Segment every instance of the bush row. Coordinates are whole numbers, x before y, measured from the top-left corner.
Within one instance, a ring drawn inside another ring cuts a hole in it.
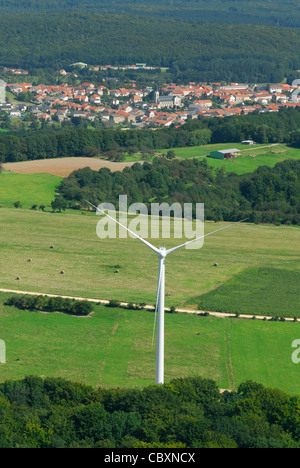
[[[93,306],[90,302],[86,301],[75,300],[66,298],[58,297],[51,297],[39,295],[39,296],[24,295],[22,296],[13,296],[6,301],[6,305],[14,306],[14,307],[25,310],[38,310],[48,312],[60,312],[65,313],[71,315],[82,316],[86,316],[90,314],[93,310]]]

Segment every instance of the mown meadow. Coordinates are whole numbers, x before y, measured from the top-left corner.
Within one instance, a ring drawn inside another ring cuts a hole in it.
[[[266,166],[273,167],[278,163],[290,159],[300,159],[300,150],[297,148],[293,148],[283,144],[271,144],[266,145],[262,144],[256,144],[252,146],[246,146],[241,143],[216,143],[218,144],[213,144],[198,146],[178,148],[173,148],[172,150],[178,158],[203,158],[208,156],[213,151],[235,148],[241,150],[241,155],[236,158],[225,160],[220,160],[211,158],[207,158],[208,164],[216,169],[223,169],[227,172],[234,172],[240,175],[253,172],[260,166]],[[167,150],[163,150],[159,153],[167,153]]]
[[[0,212],[1,232],[0,250],[1,254],[1,284],[2,288],[111,300],[151,304],[155,303],[158,266],[156,255],[142,243],[131,237],[98,239],[96,231],[97,225],[101,218],[92,212],[84,214],[77,212],[56,213],[19,209],[2,208]],[[166,304],[181,307],[198,308],[199,296],[214,289],[249,267],[261,268],[265,266],[292,271],[299,271],[299,227],[293,226],[255,225],[247,223],[242,223],[206,238],[201,249],[182,249],[169,256],[166,262]],[[182,239],[152,239],[153,245],[171,247],[182,243]],[[204,230],[206,234],[231,223],[222,223],[206,222]]]
[[[20,202],[22,208],[31,209],[35,204],[37,208],[42,205],[49,208],[55,194],[56,189],[61,182],[62,178],[49,174],[39,173],[41,174],[22,174],[5,172],[0,175],[0,206],[13,207],[15,202]]]
[[[3,305],[11,294],[0,293],[0,336],[5,340],[7,349],[7,363],[0,366],[0,382],[9,379],[20,379],[27,375],[50,376],[63,378],[96,386],[119,387],[140,387],[153,384],[155,375],[155,344],[152,348],[152,333],[155,313],[147,311],[134,311],[95,305],[93,313],[88,317],[73,317],[58,313],[48,313],[19,310]],[[292,394],[299,394],[299,366],[292,362],[292,343],[299,335],[300,323],[255,321],[238,318],[218,318],[178,313],[165,315],[165,378],[167,382],[176,377],[197,376],[214,379],[222,389],[236,389],[239,384],[248,379],[281,389]]]

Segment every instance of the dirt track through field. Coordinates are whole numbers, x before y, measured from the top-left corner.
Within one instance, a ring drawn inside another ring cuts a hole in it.
[[[132,166],[135,162],[113,162],[96,158],[76,157],[72,157],[68,158],[44,159],[42,160],[26,161],[2,164],[4,169],[15,173],[25,174],[44,173],[55,175],[61,177],[67,177],[74,171],[82,168],[89,167],[94,170],[99,170],[102,168],[109,168],[112,172],[121,171],[126,167]]]
[[[41,296],[56,297],[60,297],[64,298],[101,304],[107,305],[110,301],[109,300],[89,298],[77,297],[43,293],[35,292],[24,291],[0,288],[0,292],[4,293],[8,293],[26,295]],[[180,308],[176,308],[176,312],[180,313],[197,314],[207,314],[213,316],[222,318],[229,317],[237,317],[237,315],[233,313],[220,312],[199,310]],[[257,315],[239,314],[239,318],[252,319],[267,320],[271,320],[270,316]],[[291,318],[285,318],[285,321],[299,323],[300,319]],[[130,304],[127,302],[119,302],[122,307],[128,306]],[[144,308],[146,309],[153,310],[153,305],[145,305]],[[166,307],[165,310],[169,310]]]

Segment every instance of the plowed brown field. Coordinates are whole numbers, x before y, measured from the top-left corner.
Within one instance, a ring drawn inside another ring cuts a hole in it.
[[[11,163],[7,163],[3,165],[4,169],[13,172],[22,174],[45,173],[51,174],[62,177],[66,177],[74,171],[81,168],[89,167],[94,170],[98,170],[102,168],[108,168],[113,172],[118,171],[122,171],[125,167],[132,166],[135,162],[113,162],[101,159],[82,157],[72,157],[68,158],[46,159],[41,160],[26,161]]]

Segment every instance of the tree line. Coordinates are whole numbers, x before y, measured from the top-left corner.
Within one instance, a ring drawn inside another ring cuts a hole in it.
[[[114,388],[94,388],[80,383],[68,381],[61,378],[28,376],[20,380],[8,380],[0,384],[0,448],[260,448],[300,448],[299,415],[299,397],[289,395],[278,389],[266,388],[261,384],[249,381],[240,384],[236,391],[220,393],[218,386],[213,380],[196,377],[178,378],[160,386],[149,386],[142,389]]]
[[[195,212],[196,203],[205,203],[205,219],[217,221],[236,221],[246,218],[255,223],[300,224],[300,160],[289,160],[279,163],[273,168],[262,166],[252,173],[241,175],[233,173],[226,173],[224,169],[216,170],[209,165],[206,159],[169,160],[165,158],[156,158],[151,164],[147,162],[143,164],[136,163],[131,167],[127,167],[121,172],[112,172],[107,168],[101,169],[97,172],[87,168],[75,171],[61,182],[58,190],[59,194],[56,198],[58,205],[78,209],[88,209],[87,200],[96,205],[106,202],[112,203],[118,209],[119,195],[127,195],[128,205],[137,202],[144,203],[150,209],[152,202],[180,203],[183,208],[183,203],[192,203]]]
[[[300,128],[300,109],[284,109],[277,113],[270,113],[242,115],[237,117],[227,117],[223,119],[215,118],[190,121],[179,128],[163,128],[156,131],[138,130],[131,130],[125,131],[109,129],[92,129],[77,127],[56,130],[46,127],[36,131],[32,131],[28,134],[15,134],[11,133],[0,135],[0,162],[8,162],[52,158],[86,156],[109,156],[109,152],[133,154],[137,152],[146,152],[150,150],[167,149],[178,147],[188,147],[214,143],[221,143],[234,142],[251,139],[259,143],[286,143],[296,147],[300,147],[300,141],[298,129]]]

